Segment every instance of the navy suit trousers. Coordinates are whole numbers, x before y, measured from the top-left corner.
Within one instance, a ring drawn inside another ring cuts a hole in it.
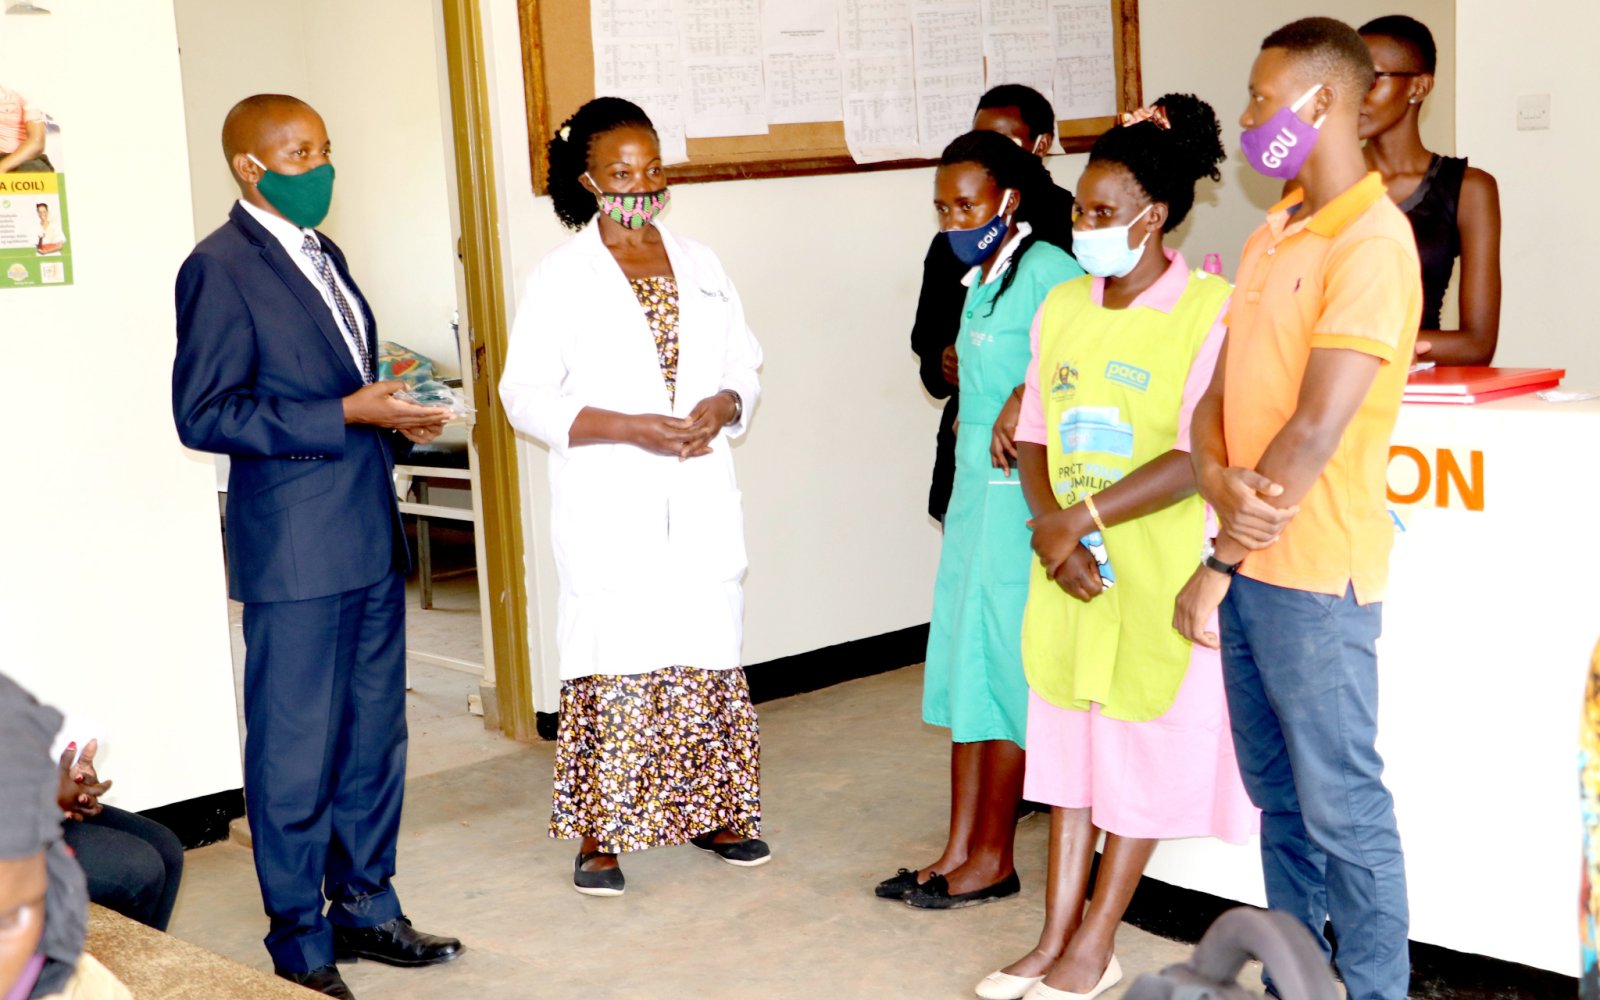
[[[334,961],[333,925],[368,928],[403,914],[392,881],[403,795],[407,741],[405,713],[405,596],[403,575],[397,570],[370,587],[309,600],[245,604],[243,621],[247,649],[244,698],[246,719],[245,790],[256,865],[270,927],[265,943],[277,969],[307,971]]]

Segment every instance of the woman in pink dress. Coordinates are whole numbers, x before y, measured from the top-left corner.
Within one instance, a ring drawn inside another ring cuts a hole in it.
[[[1188,643],[1172,629],[1168,609],[1213,532],[1189,462],[1188,419],[1210,379],[1222,340],[1230,287],[1222,277],[1194,271],[1162,239],[1188,215],[1200,177],[1219,178],[1220,128],[1211,107],[1189,95],[1167,95],[1098,139],[1076,191],[1074,249],[1088,276],[1056,286],[1034,320],[1032,359],[1016,436],[1036,555],[1023,628],[1023,660],[1029,684],[1027,798],[1052,805],[1045,927],[1034,949],[977,984],[983,998],[1093,998],[1122,978],[1113,950],[1115,933],[1146,864],[1161,839],[1210,836],[1241,843],[1257,830],[1258,817],[1243,788],[1234,756],[1218,653]],[[1102,832],[1107,838],[1092,901],[1088,903],[1090,864]]]

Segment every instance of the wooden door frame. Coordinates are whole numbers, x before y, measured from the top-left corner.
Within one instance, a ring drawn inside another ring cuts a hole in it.
[[[487,80],[482,0],[441,0],[461,231],[459,249],[465,273],[467,327],[472,362],[470,373],[478,415],[471,435],[479,457],[481,518],[487,565],[482,567],[487,598],[480,612],[489,615],[494,664],[495,704],[503,733],[526,742],[537,738],[532,681],[522,502],[516,437],[501,408],[497,388],[504,365],[508,335],[503,263],[500,242],[491,128],[491,103]]]

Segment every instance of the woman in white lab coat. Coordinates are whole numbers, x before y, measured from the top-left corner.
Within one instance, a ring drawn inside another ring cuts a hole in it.
[[[744,431],[758,398],[761,355],[733,285],[712,251],[657,224],[669,198],[656,133],[640,107],[604,96],[582,106],[549,142],[549,186],[558,218],[579,233],[545,257],[530,275],[519,306],[500,392],[512,425],[549,446],[552,544],[560,584],[557,628],[562,686],[551,836],[582,841],[574,866],[574,886],[588,895],[618,895],[625,888],[618,853],[689,842],[736,865],[754,866],[771,859],[760,839],[759,732],[740,658],[745,557],[742,510],[729,443]]]

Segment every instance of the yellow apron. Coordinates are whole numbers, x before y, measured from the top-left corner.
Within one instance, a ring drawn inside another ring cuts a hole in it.
[[[1047,438],[1047,466],[1058,504],[1064,509],[1104,489],[1175,447],[1187,375],[1232,289],[1224,279],[1196,270],[1170,314],[1148,306],[1106,310],[1091,300],[1092,279],[1085,277],[1057,287],[1043,304],[1038,367]],[[1201,558],[1205,526],[1204,502],[1196,494],[1168,508],[1105,530],[1102,542],[1117,583],[1087,605],[1066,594],[1034,559],[1022,632],[1023,663],[1029,685],[1040,697],[1058,706],[1083,710],[1098,702],[1105,717],[1141,722],[1161,716],[1174,700],[1188,666],[1192,647],[1171,626],[1175,597]]]

